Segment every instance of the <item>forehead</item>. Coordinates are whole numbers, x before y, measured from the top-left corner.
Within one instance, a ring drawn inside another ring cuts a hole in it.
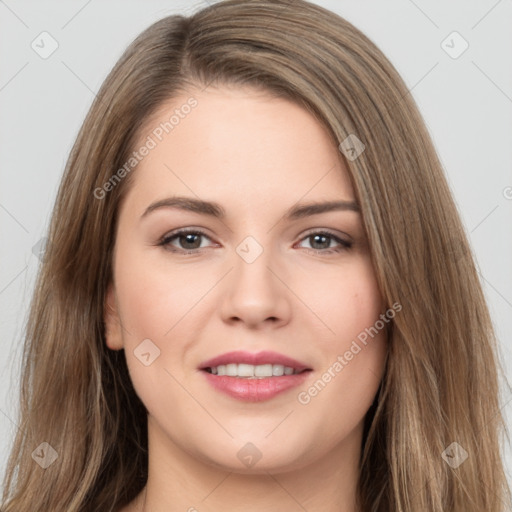
[[[134,169],[133,185],[128,195],[138,202],[146,202],[176,194],[194,195],[201,198],[211,198],[214,193],[217,200],[224,203],[237,203],[241,206],[263,207],[271,201],[279,201],[288,204],[304,199],[353,199],[353,192],[348,172],[342,158],[327,129],[309,112],[297,104],[282,98],[277,98],[264,91],[250,88],[222,87],[202,90],[193,89],[166,102],[146,121],[139,137],[138,148],[151,139],[153,147]]]

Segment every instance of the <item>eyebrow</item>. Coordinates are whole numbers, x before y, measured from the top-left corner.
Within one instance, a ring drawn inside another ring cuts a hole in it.
[[[182,196],[176,196],[156,201],[148,206],[141,216],[141,219],[146,217],[153,211],[164,208],[175,208],[222,219],[226,218],[226,212],[220,204],[213,202]],[[337,200],[336,201],[316,202],[295,205],[285,212],[284,217],[285,220],[295,220],[314,215],[332,211],[352,211],[359,212],[360,208],[355,201]]]

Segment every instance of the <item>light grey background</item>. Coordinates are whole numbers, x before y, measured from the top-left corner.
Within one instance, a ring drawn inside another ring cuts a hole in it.
[[[1,251],[0,280],[0,322],[2,349],[0,360],[0,441],[1,478],[16,429],[17,397],[22,334],[39,260],[31,250],[45,234],[59,181],[72,144],[97,90],[111,68],[134,37],[156,20],[173,13],[190,14],[207,3],[179,1],[30,1],[0,0],[0,229]],[[435,1],[419,0],[368,1],[348,0],[315,0],[318,4],[337,12],[360,29],[381,48],[404,78],[425,119],[444,167],[479,264],[482,281],[500,341],[500,355],[509,379],[512,373],[512,143],[512,0]],[[58,49],[45,60],[30,47],[34,40],[41,46],[40,33],[46,30],[58,43]],[[453,58],[443,49],[448,44],[456,52],[462,42],[452,36],[443,41],[456,30],[470,46],[457,58]],[[512,418],[512,393],[504,386],[501,400],[510,426]],[[508,474],[512,476],[512,454],[507,442],[505,449]]]

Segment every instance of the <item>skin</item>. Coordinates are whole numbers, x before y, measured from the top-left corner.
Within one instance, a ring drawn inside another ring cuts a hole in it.
[[[384,328],[338,373],[331,369],[338,356],[344,354],[362,331],[374,324],[386,309],[379,291],[360,214],[355,211],[332,211],[292,221],[283,220],[284,211],[300,202],[356,199],[340,153],[323,126],[300,106],[256,89],[223,86],[185,94],[163,105],[141,136],[142,141],[192,95],[199,103],[135,168],[133,185],[121,207],[115,245],[113,282],[107,293],[106,341],[110,350],[124,349],[131,379],[148,412],[149,484],[124,511],[251,511],[271,510],[321,512],[356,512],[355,497],[364,417],[374,398],[383,375],[388,348]],[[304,384],[260,403],[243,402],[213,390],[198,367],[205,360],[238,348],[252,352],[273,350],[307,363],[312,370]],[[224,220],[174,208],[161,208],[140,219],[149,204],[176,194],[220,203],[228,213]],[[208,236],[188,239],[178,237],[168,244],[182,255],[156,244],[172,230],[189,227],[202,229]],[[264,251],[250,264],[235,251],[246,236],[253,236]],[[329,368],[335,377],[305,405],[298,401],[298,394],[313,385]],[[134,354],[135,348],[148,338],[160,349],[160,355],[147,367]],[[251,468],[243,464],[236,454],[250,441],[262,456]],[[333,238],[314,238],[314,232],[326,229],[353,244],[348,250]],[[185,250],[201,246],[193,255]]]

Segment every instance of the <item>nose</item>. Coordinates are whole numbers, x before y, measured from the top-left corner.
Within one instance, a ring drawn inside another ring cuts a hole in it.
[[[284,271],[280,271],[275,259],[271,258],[270,250],[265,250],[253,261],[247,260],[235,253],[233,258],[234,267],[223,282],[224,287],[220,307],[220,311],[223,321],[231,324],[240,323],[254,329],[270,325],[276,327],[285,325],[290,321],[291,307],[291,297],[292,293],[286,284],[287,278]]]

